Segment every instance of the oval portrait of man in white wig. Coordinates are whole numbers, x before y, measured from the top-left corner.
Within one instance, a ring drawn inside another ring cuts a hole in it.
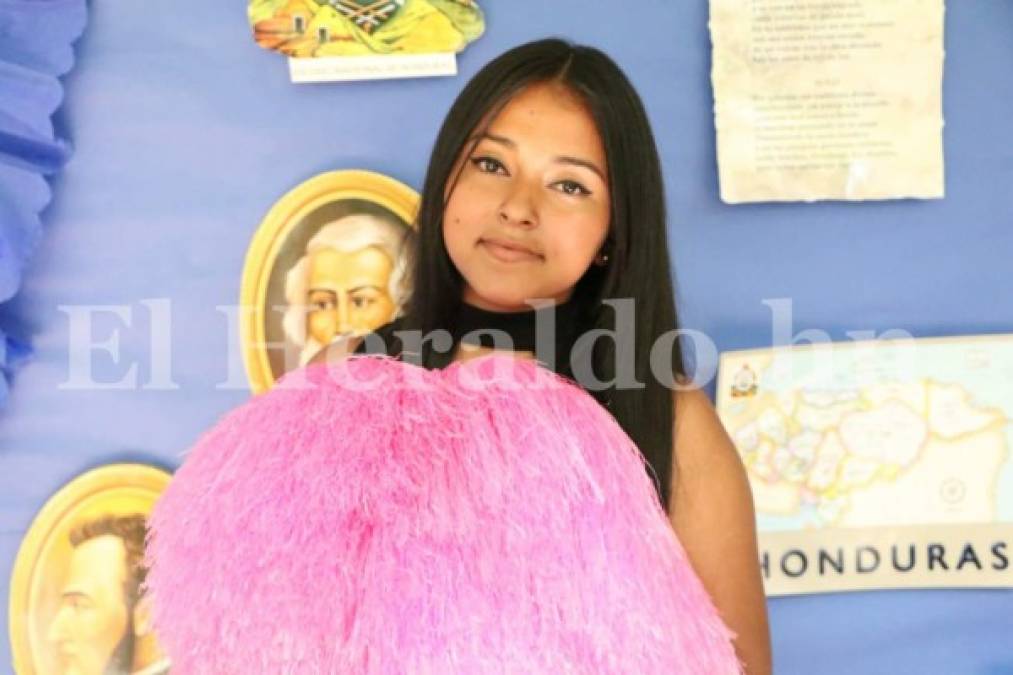
[[[362,171],[337,171],[315,177],[293,189],[274,205],[253,237],[244,270],[239,317],[247,373],[254,393],[264,391],[285,373],[308,364],[320,352],[336,342],[368,333],[399,316],[409,293],[408,261],[414,238],[413,224],[419,196],[410,188],[383,175]]]

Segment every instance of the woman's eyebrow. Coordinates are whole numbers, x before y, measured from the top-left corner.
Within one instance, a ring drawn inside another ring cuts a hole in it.
[[[472,136],[469,142],[476,142],[485,139],[499,143],[511,148],[516,148],[516,143],[512,140],[506,137],[493,134],[486,132],[482,132]]]
[[[598,175],[601,180],[607,182],[604,172],[594,163],[591,161],[571,156],[558,156],[554,158],[554,162],[572,165],[588,169]],[[469,140],[474,141],[485,139],[504,145],[514,150],[517,146],[516,142],[506,137],[485,132],[476,135]]]
[[[555,162],[573,165],[580,167],[586,168],[598,175],[603,182],[607,182],[603,172],[599,169],[597,165],[590,161],[575,157],[567,156],[559,156],[555,158]]]

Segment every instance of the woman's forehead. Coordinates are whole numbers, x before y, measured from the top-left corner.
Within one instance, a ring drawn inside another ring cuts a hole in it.
[[[543,150],[552,154],[582,154],[594,159],[604,159],[604,151],[596,123],[588,108],[581,98],[563,85],[555,83],[537,83],[526,88],[506,102],[485,128],[480,124],[476,134],[504,145],[525,150]]]

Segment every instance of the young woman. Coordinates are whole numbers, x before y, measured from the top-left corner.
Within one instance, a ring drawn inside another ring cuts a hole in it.
[[[466,86],[449,111],[436,140],[425,181],[418,218],[411,297],[401,318],[331,353],[331,359],[350,349],[363,353],[381,352],[436,368],[485,354],[500,345],[470,345],[464,338],[474,330],[504,330],[518,358],[535,357],[578,382],[604,404],[641,451],[655,478],[659,497],[697,573],[735,638],[736,652],[750,675],[771,672],[769,631],[757,555],[753,505],[744,467],[705,394],[688,383],[677,340],[665,354],[672,377],[658,377],[651,367],[652,348],[678,327],[667,245],[665,203],[660,164],[649,122],[637,93],[617,65],[599,50],[551,39],[518,46],[489,63]],[[555,336],[543,345],[534,338],[538,322],[554,319]],[[621,300],[634,311],[631,317],[620,316]],[[403,338],[409,334],[423,337],[408,347]],[[592,341],[580,336],[612,336]]]
[[[483,68],[457,98],[439,134],[425,184],[411,259],[413,284],[402,317],[358,341],[357,351],[384,355],[291,371],[267,392],[234,409],[199,439],[150,514],[146,557],[155,631],[180,672],[417,673],[642,673],[702,675],[765,674],[771,670],[766,614],[758,566],[751,496],[742,465],[705,395],[689,386],[678,348],[659,160],[642,104],[622,72],[600,51],[547,39],[513,49]]]

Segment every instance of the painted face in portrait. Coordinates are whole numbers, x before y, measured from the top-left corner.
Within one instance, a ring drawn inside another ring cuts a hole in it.
[[[388,255],[378,247],[372,247],[346,252],[328,248],[318,249],[309,256],[310,278],[309,282],[307,328],[309,335],[322,346],[340,336],[364,334],[389,321],[396,306],[388,288],[394,264]]]
[[[60,607],[49,627],[47,638],[58,650],[63,675],[103,675],[120,642],[126,637],[130,614],[124,594],[127,574],[125,545],[120,537],[111,534],[94,537],[74,547],[66,580],[62,590]]]
[[[289,272],[286,278],[285,294],[289,305],[283,318],[283,328],[290,341],[300,347],[299,365],[305,365],[318,351],[339,339],[368,333],[395,318],[404,300],[405,261],[403,255],[406,239],[412,232],[402,225],[374,215],[360,213],[343,217],[321,228],[308,242],[305,254]]]

